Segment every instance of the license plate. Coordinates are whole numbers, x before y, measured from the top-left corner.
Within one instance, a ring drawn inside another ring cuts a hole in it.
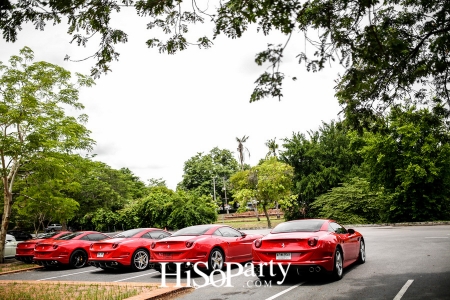
[[[98,252],[97,255],[97,257],[104,257],[104,253],[102,252]]]
[[[276,260],[291,260],[291,253],[276,253]]]
[[[165,258],[172,258],[172,253],[162,253],[162,256]]]

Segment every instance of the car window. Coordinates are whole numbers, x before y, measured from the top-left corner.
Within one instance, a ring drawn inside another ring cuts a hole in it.
[[[149,232],[150,235],[152,239],[158,239],[158,240],[169,236],[171,235],[161,230],[158,230],[156,231]]]
[[[89,234],[89,239],[93,241],[98,241],[109,238],[108,236],[100,233]]]
[[[75,232],[71,233],[68,233],[61,236],[55,239],[58,240],[69,240],[74,238],[84,233],[85,232]]]
[[[339,234],[343,234],[347,233],[347,230],[345,228],[338,224],[334,222],[333,222],[329,224],[329,229],[331,226],[332,231],[334,231],[334,232]]]
[[[112,237],[117,238],[129,238],[134,236],[147,229],[141,228],[137,228],[139,229],[133,229],[122,232]]]
[[[320,230],[325,221],[326,220],[301,220],[297,221],[293,221],[281,223],[274,228],[271,232],[272,233],[276,233],[297,232],[315,232]]]
[[[222,234],[225,237],[240,237],[242,236],[240,232],[231,228],[227,227],[223,227],[218,229]]]
[[[211,229],[214,225],[199,225],[195,226],[191,226],[180,230],[173,234],[172,236],[196,236],[204,234],[206,232]]]
[[[223,236],[219,229],[218,229],[212,234],[218,236]]]

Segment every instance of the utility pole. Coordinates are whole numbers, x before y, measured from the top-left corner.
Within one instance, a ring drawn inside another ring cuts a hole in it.
[[[228,215],[229,213],[229,211],[227,201],[226,189],[226,185],[224,184],[226,184],[225,177],[223,177],[223,186],[225,198],[225,205],[227,213]]]
[[[216,205],[216,196],[215,181],[215,177],[213,177],[213,185],[214,195],[213,196],[214,202]]]

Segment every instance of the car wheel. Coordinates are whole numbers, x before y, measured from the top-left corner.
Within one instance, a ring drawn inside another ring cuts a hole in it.
[[[340,248],[336,248],[336,250],[334,256],[334,268],[332,273],[332,277],[334,280],[338,280],[342,279],[343,275],[343,259],[342,250],[341,252]]]
[[[147,251],[142,249],[138,249],[133,255],[132,257],[131,266],[133,271],[141,271],[146,270],[149,264],[149,255]]]
[[[365,243],[363,239],[361,239],[360,242],[359,256],[357,261],[361,264],[365,263],[366,258],[365,249]]]
[[[76,250],[71,254],[69,263],[72,268],[80,268],[85,267],[88,259],[87,253],[83,250]]]
[[[221,249],[217,248],[213,248],[210,253],[208,261],[208,270],[212,271],[211,272],[215,270],[220,270],[223,268],[224,262],[224,255]]]

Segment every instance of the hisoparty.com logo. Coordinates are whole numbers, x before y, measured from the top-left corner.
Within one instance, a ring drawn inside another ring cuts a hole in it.
[[[255,267],[252,263],[248,263],[243,266],[239,263],[225,262],[226,270],[216,269],[209,273],[209,275],[202,271],[199,265],[203,265],[208,270],[208,264],[204,262],[198,262],[192,265],[186,262],[186,266],[192,268],[187,270],[182,270],[182,265],[185,263],[174,263],[170,265],[175,264],[175,273],[168,273],[166,267],[168,263],[160,263],[161,269],[161,283],[160,287],[168,287],[166,284],[166,276],[176,276],[176,283],[175,287],[180,287],[185,286],[189,287],[200,288],[209,285],[216,287],[234,287],[232,283],[232,278],[242,275],[246,277],[254,277],[256,276],[263,277],[263,267],[268,268],[271,278],[277,274],[276,269],[278,268],[284,278],[276,282],[279,286],[284,282],[290,266],[290,262],[285,268],[281,263],[274,264],[272,260],[268,263],[262,263],[258,264],[259,274],[255,273]],[[271,286],[271,280],[267,281],[256,280],[256,281],[250,280],[246,282],[247,287],[256,286]],[[202,278],[203,279],[195,279],[191,278],[191,269]],[[182,285],[182,273],[185,272],[186,281],[185,285]],[[220,274],[220,279],[214,280],[213,276]],[[237,272],[233,272],[233,266],[237,266]]]

